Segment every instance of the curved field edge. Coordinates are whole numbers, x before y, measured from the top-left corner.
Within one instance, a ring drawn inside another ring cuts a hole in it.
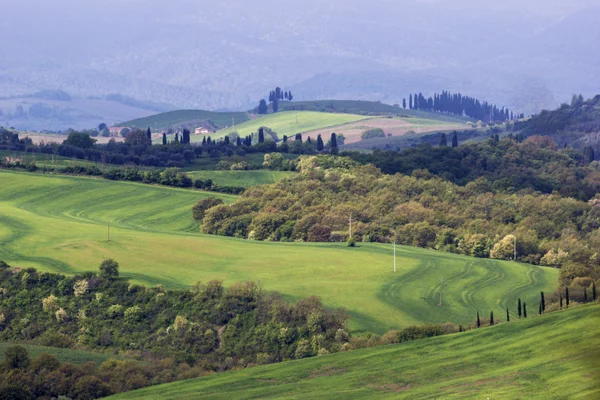
[[[474,398],[504,399],[597,398],[600,394],[600,373],[597,362],[600,356],[600,305],[589,305],[582,307],[466,332],[371,349],[366,349],[212,375],[208,377],[156,386],[109,397],[114,400],[139,398],[150,399],[286,399],[383,399]]]
[[[428,322],[451,322],[465,324],[472,321],[478,309],[484,315],[493,309],[500,316],[508,305],[513,313],[519,297],[535,307],[540,291],[553,291],[556,285],[559,270],[508,262],[478,259],[406,246],[398,246],[398,273],[392,273],[393,255],[390,244],[361,244],[355,249],[340,243],[269,243],[200,234],[191,217],[191,207],[208,193],[77,177],[58,177],[0,171],[0,258],[12,265],[68,274],[96,271],[102,259],[113,258],[121,264],[121,275],[135,282],[150,285],[162,284],[171,288],[189,287],[198,281],[221,280],[227,285],[241,281],[257,281],[267,290],[275,290],[292,300],[313,295],[321,297],[328,307],[344,307],[351,315],[350,328],[355,331],[370,331],[379,333],[413,324]],[[447,280],[443,289],[443,304],[439,306],[439,281],[442,276]],[[107,241],[109,220],[111,240]],[[224,195],[225,202],[233,199]]]

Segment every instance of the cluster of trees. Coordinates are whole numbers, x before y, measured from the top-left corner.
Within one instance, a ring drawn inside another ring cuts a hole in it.
[[[250,188],[233,204],[216,206],[206,210],[201,225],[202,232],[260,240],[283,241],[340,242],[348,240],[348,219],[351,214],[353,220],[352,233],[355,240],[367,242],[393,242],[474,256],[509,260],[514,258],[516,241],[516,259],[526,262],[561,267],[564,277],[593,276],[600,274],[600,194],[586,202],[554,194],[543,194],[528,190],[513,192],[495,189],[493,183],[481,176],[462,187],[419,169],[410,176],[384,174],[372,165],[361,166],[347,158],[323,155],[301,157],[298,162],[299,176],[276,184]]]
[[[422,93],[410,94],[408,102],[403,98],[403,108],[418,110],[432,111],[461,116],[467,116],[473,119],[488,122],[501,122],[525,117],[522,114],[517,116],[507,108],[501,108],[493,104],[468,96],[464,96],[459,93],[444,92],[434,94],[433,97],[426,98]]]
[[[253,364],[263,364],[301,358],[349,349],[346,324],[348,316],[344,310],[325,308],[318,297],[303,298],[291,305],[278,294],[264,291],[254,282],[237,283],[225,288],[220,281],[198,283],[186,290],[167,290],[160,285],[150,288],[133,284],[119,277],[119,264],[112,260],[105,260],[100,266],[99,274],[87,273],[68,277],[56,274],[44,273],[31,269],[13,269],[0,261],[0,284],[4,291],[0,299],[0,339],[33,343],[58,347],[108,351],[152,358],[172,358],[178,363],[186,363],[203,371],[220,371]]]
[[[279,86],[274,90],[270,91],[269,96],[269,102],[272,106],[273,112],[277,112],[279,109],[279,101],[292,101],[294,97],[291,91],[283,91]],[[268,110],[268,106],[267,102],[262,98],[259,103],[258,112],[260,114],[267,114]]]
[[[521,136],[508,135],[502,139],[493,137],[484,142],[466,144],[459,146],[457,137],[454,133],[451,138],[451,146],[442,146],[436,147],[425,145],[400,151],[375,151],[371,153],[346,152],[341,153],[364,165],[373,164],[387,174],[411,174],[421,170],[462,186],[484,177],[494,192],[516,193],[522,190],[532,190],[543,193],[557,192],[563,196],[588,201],[600,192],[600,162],[588,163],[588,159],[579,152],[571,148],[561,149],[548,137],[533,136],[523,140]],[[444,134],[440,139],[441,145],[448,141]]]
[[[31,356],[26,348],[19,345],[7,347],[0,368],[0,399],[20,400],[43,399],[56,399],[91,400],[152,385],[172,382],[178,380],[198,377],[204,372],[201,368],[192,366],[184,362],[178,363],[172,358],[161,359],[150,362],[141,362],[132,360],[110,359],[100,364],[93,362],[78,364],[67,362],[61,363],[54,355],[42,353],[35,357]]]

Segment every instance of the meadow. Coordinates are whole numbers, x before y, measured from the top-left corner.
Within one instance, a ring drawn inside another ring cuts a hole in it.
[[[600,357],[600,305],[591,305],[460,333],[388,346],[323,356],[213,375],[208,377],[156,386],[111,397],[115,399],[225,399],[283,398],[306,399],[428,399],[432,398],[457,399],[561,399],[574,398],[591,399],[600,397],[598,361]]]
[[[42,346],[27,344],[23,344],[8,342],[0,342],[0,359],[2,359],[6,350],[10,347],[17,345],[19,345],[27,349],[30,359],[32,359],[43,353],[47,353],[54,356],[62,363],[68,362],[75,364],[83,364],[89,362],[100,364],[110,359],[123,359],[123,357],[107,353],[100,353],[96,352],[79,350],[68,348],[62,348]]]
[[[200,199],[213,195],[231,203],[235,197],[187,190],[89,178],[57,176],[0,171],[0,258],[12,265],[70,274],[96,270],[103,259],[112,258],[121,264],[121,275],[138,283],[176,288],[188,287],[198,281],[221,280],[227,285],[242,281],[259,281],[265,290],[276,290],[292,300],[313,295],[320,296],[328,307],[344,307],[351,315],[350,328],[354,331],[370,331],[382,333],[390,329],[427,322],[471,323],[478,309],[484,314],[494,309],[500,316],[507,306],[515,313],[517,298],[521,298],[536,309],[540,290],[553,291],[557,284],[558,270],[517,263],[467,257],[411,247],[398,246],[398,272],[392,272],[393,259],[391,245],[362,243],[356,248],[349,248],[341,243],[280,243],[258,242],[198,234],[198,226],[192,218],[191,208]],[[439,305],[440,280],[444,276],[443,305]],[[110,241],[106,240],[110,221]]]
[[[260,127],[265,126],[270,128],[277,133],[281,140],[284,134],[289,137],[298,133],[304,133],[319,129],[323,129],[361,120],[368,118],[364,116],[351,114],[338,114],[307,111],[290,111],[260,116],[241,124],[221,130],[210,136],[216,138],[225,136],[235,132],[242,136],[246,136],[257,132]],[[198,136],[192,135],[192,142],[202,141],[202,136]],[[313,135],[314,141],[317,135]]]
[[[258,185],[276,183],[283,179],[295,176],[297,173],[285,171],[258,170],[238,171],[225,170],[221,171],[214,171],[206,170],[204,171],[193,171],[187,172],[187,175],[194,179],[210,179],[216,184],[220,186],[231,186],[250,187]]]
[[[242,123],[249,120],[249,115],[244,112],[216,112],[200,110],[176,110],[120,123],[117,125],[144,129],[150,127],[153,131],[158,130],[165,130],[169,128],[174,128],[182,124],[193,124],[194,122],[209,121],[218,128],[223,128],[232,125],[232,123]]]

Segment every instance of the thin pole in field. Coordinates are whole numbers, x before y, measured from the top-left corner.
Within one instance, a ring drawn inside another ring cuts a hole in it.
[[[394,274],[396,271],[396,242],[394,242]]]

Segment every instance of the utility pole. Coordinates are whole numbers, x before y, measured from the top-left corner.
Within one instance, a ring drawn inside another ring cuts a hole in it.
[[[396,271],[396,242],[394,242],[394,274]]]
[[[444,278],[443,276],[440,280],[440,301],[439,306],[442,306],[443,302],[442,304],[443,283],[444,285]]]
[[[352,215],[350,215],[349,220],[349,237],[351,240],[352,236]]]

